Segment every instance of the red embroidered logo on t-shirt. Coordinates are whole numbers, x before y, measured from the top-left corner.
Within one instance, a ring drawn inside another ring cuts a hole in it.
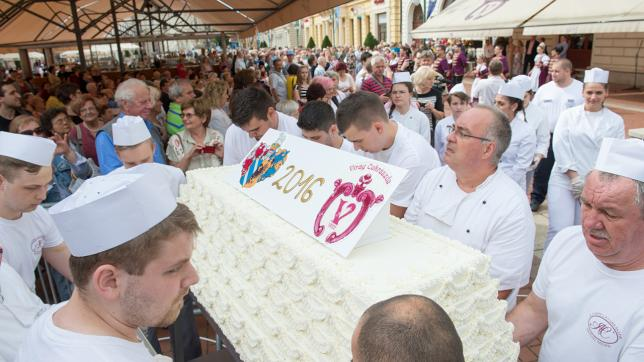
[[[588,319],[587,332],[592,338],[601,345],[607,347],[611,347],[611,345],[616,344],[619,340],[623,338],[617,326],[606,316],[600,313],[592,313]]]

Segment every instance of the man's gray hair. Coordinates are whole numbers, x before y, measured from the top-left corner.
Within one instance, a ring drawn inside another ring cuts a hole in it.
[[[323,56],[319,56],[317,60],[318,64],[326,64],[328,62],[326,58]]]
[[[635,196],[634,200],[635,204],[639,209],[641,218],[644,219],[644,182],[628,178],[631,180],[634,182],[635,190]],[[610,173],[596,170],[599,174],[600,180],[610,182],[616,180],[621,177],[627,178],[623,176],[617,175]]]
[[[183,79],[178,79],[171,84],[168,90],[168,95],[170,99],[174,101],[182,95],[184,86],[191,86],[191,84],[189,80]]]
[[[131,101],[135,96],[135,88],[143,88],[147,89],[146,83],[138,79],[134,78],[131,78],[119,84],[115,92],[114,97],[115,101],[121,106],[123,101]]]
[[[507,149],[510,143],[512,133],[508,117],[502,112],[496,108],[488,105],[481,104],[477,104],[474,108],[484,109],[488,111],[492,114],[492,120],[488,128],[487,128],[485,137],[495,143],[496,147],[495,153],[491,161],[495,165],[497,166],[503,154]]]
[[[378,63],[380,62],[384,62],[386,65],[386,61],[385,58],[381,55],[376,55],[371,58],[371,65],[374,66]]]

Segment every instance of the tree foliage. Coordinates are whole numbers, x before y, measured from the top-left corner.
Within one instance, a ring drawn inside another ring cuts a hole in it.
[[[378,45],[379,41],[375,38],[371,32],[368,32],[364,41],[363,45],[368,48],[372,49],[376,47]]]
[[[332,46],[332,44],[327,34],[323,39],[321,47],[323,49],[325,49]]]
[[[309,49],[313,49],[317,46],[316,45],[312,37],[311,36],[308,42],[307,47]]]

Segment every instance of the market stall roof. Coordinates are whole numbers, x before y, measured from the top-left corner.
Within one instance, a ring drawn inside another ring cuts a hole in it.
[[[603,2],[599,1],[588,1],[581,3],[577,0],[558,0],[524,24],[524,35],[573,34],[620,32],[644,32],[644,0],[612,0]]]
[[[99,43],[114,42],[115,35],[111,10],[113,5],[120,35],[129,40],[139,38],[143,40],[160,36],[164,39],[188,39],[212,37],[222,32],[239,33],[247,37],[258,31],[264,31],[345,3],[350,0],[135,0],[62,0],[54,1],[32,0],[0,0],[0,47],[28,47],[67,46],[76,44],[75,21],[75,13],[84,43]]]
[[[461,0],[453,3],[436,15],[432,17],[412,32],[412,37],[417,39],[430,38],[454,38],[477,39],[494,36],[511,36],[515,28],[521,27],[524,22],[554,2],[554,0]],[[571,13],[573,17],[575,12]]]

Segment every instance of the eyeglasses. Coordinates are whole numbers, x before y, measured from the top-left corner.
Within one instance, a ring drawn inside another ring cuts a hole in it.
[[[493,142],[493,141],[487,138],[481,137],[476,136],[465,133],[461,128],[458,128],[454,125],[449,125],[447,127],[450,133],[452,133],[456,132],[456,136],[462,139],[463,138],[470,138],[477,139],[481,141],[489,142]]]
[[[23,135],[35,136],[46,137],[50,137],[53,135],[50,131],[46,130],[41,127],[38,127],[33,130],[25,130],[19,133]]]
[[[193,113],[182,113],[181,117],[184,118],[191,118],[195,116],[195,114]]]

